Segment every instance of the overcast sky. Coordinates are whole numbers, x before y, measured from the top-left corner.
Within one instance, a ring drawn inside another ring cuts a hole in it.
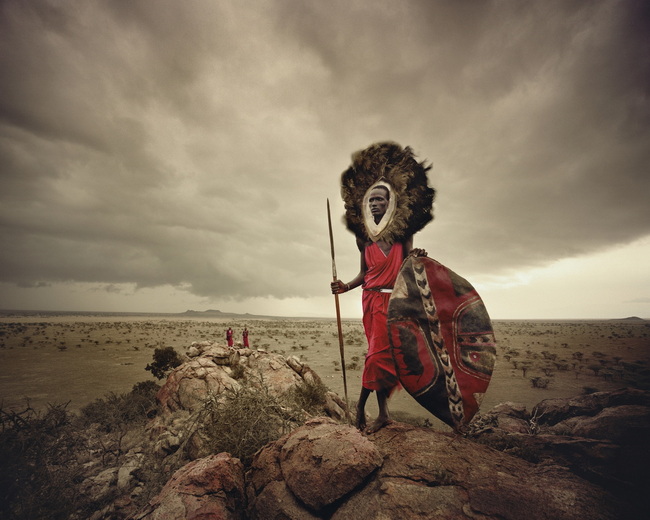
[[[181,312],[189,308],[295,316],[334,316],[325,199],[331,200],[339,275],[345,282],[357,275],[359,260],[353,236],[343,227],[339,181],[352,152],[384,139],[413,147],[419,158],[433,164],[429,180],[437,190],[434,221],[415,236],[415,244],[468,280],[480,291],[493,318],[614,318],[635,315],[650,319],[650,4],[644,1],[400,1],[198,0],[178,1],[0,0],[0,309]],[[360,292],[341,296],[344,317],[360,317]]]

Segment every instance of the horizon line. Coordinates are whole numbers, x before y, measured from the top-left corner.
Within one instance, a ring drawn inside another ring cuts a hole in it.
[[[335,316],[308,316],[268,315],[262,314],[226,312],[215,309],[210,309],[203,311],[198,311],[191,309],[181,312],[122,311],[55,310],[35,309],[6,309],[0,308],[0,315],[7,317],[14,315],[30,316],[35,314],[66,315],[101,315],[124,316],[147,316],[202,317],[217,317],[221,314],[224,318],[239,319],[329,319],[336,320]],[[491,321],[646,321],[650,319],[636,316],[604,318],[564,318],[555,317],[533,318],[491,318]],[[346,320],[361,320],[361,316],[350,318],[342,318]],[[218,316],[207,316],[211,313]]]

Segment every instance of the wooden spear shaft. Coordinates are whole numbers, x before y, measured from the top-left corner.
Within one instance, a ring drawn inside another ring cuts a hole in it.
[[[339,298],[339,294],[334,294],[335,302],[337,325],[342,371],[346,409],[346,416],[349,424],[352,424],[349,407],[346,372],[343,335],[340,312]],[[332,266],[332,273],[333,281],[338,280],[335,259],[335,253],[329,199],[327,199],[327,210],[329,234],[331,252]]]

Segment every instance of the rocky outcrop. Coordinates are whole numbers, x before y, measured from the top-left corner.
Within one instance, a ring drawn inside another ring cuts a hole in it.
[[[575,476],[565,468],[549,464],[537,465],[451,434],[395,423],[366,438],[355,429],[324,419],[311,421],[289,435],[267,446],[258,453],[247,475],[248,519],[282,518],[295,519],[328,518],[332,520],[355,519],[361,520],[416,518],[457,519],[471,518],[492,519],[617,519],[616,500],[601,489]]]
[[[321,383],[320,377],[307,365],[294,356],[286,358],[279,354],[268,353],[262,350],[232,348],[209,341],[195,342],[187,350],[185,362],[173,370],[157,394],[157,399],[160,405],[160,413],[147,427],[158,454],[163,457],[173,454],[182,446],[186,447],[189,460],[204,456],[210,451],[200,430],[201,411],[210,400],[220,401],[225,398],[228,391],[236,391],[246,384],[279,398],[303,383]],[[326,392],[323,410],[327,416],[340,420],[345,416],[345,403],[335,392]]]
[[[471,437],[482,442],[537,463],[552,463],[567,467],[575,474],[610,491],[633,508],[638,507],[645,492],[650,486],[648,471],[650,463],[650,450],[648,446],[650,435],[650,392],[630,388],[609,392],[601,392],[564,399],[550,399],[541,401],[530,413],[522,406],[511,403],[501,404],[476,419],[472,426]]]
[[[240,349],[229,347],[211,341],[193,342],[187,350],[185,362],[171,372],[157,396],[163,414],[168,414],[181,410],[193,412],[199,409],[209,396],[219,396],[228,390],[238,390],[242,378],[264,386],[274,395],[280,396],[304,381],[311,383],[320,380],[319,376],[307,365],[294,356],[287,358],[281,355],[246,348]],[[331,400],[335,405],[328,409],[328,414],[338,418],[343,417],[342,401],[334,395]]]
[[[611,393],[611,397],[620,402],[610,406],[597,404],[590,408],[585,406],[578,415],[566,415],[564,420],[555,412],[546,417],[545,410],[555,409],[557,402],[542,402],[535,411],[539,414],[538,423],[539,433],[531,439],[531,444],[538,445],[543,457],[550,458],[568,466],[576,473],[590,480],[627,494],[633,499],[650,488],[648,469],[650,462],[650,450],[647,443],[650,438],[650,406],[642,404],[623,404],[638,402],[639,393],[632,391]],[[577,402],[590,400],[573,399],[566,405],[571,408]]]
[[[275,396],[281,408],[284,396],[304,384],[321,384],[320,378],[308,365],[296,358],[249,348],[233,348],[211,341],[193,342],[186,350],[183,363],[170,373],[157,395],[159,406],[157,415],[150,420],[143,432],[131,433],[119,438],[119,453],[114,467],[103,467],[105,461],[89,464],[86,477],[80,485],[79,492],[93,502],[104,503],[116,497],[110,504],[96,511],[89,520],[136,518],[149,519],[195,518],[240,519],[245,513],[243,465],[240,460],[224,453],[216,455],[202,429],[202,422],[210,415],[205,413],[206,403],[220,402],[243,389]],[[336,393],[327,391],[319,413],[338,420],[344,417],[345,403]],[[150,483],[181,466],[164,488],[138,516],[143,497],[149,495]],[[294,408],[283,410],[288,416],[285,422],[289,429],[299,426],[313,411],[302,410],[294,403]]]
[[[504,403],[478,418],[469,437],[394,422],[373,435],[365,436],[355,429],[328,418],[316,418],[261,449],[255,456],[245,475],[245,495],[238,486],[229,509],[216,511],[212,518],[247,520],[285,519],[289,520],[346,519],[364,520],[413,518],[507,520],[576,519],[615,520],[641,517],[648,451],[644,444],[648,431],[648,392],[627,389],[604,394],[543,401],[530,413],[521,405]],[[177,504],[180,498],[170,498],[178,491],[182,473],[175,478],[176,486],[169,484],[145,513],[151,515],[164,506],[165,516],[143,516],[137,518],[192,518],[187,509],[165,507],[164,502]],[[223,487],[218,489],[213,486],[210,493],[223,498],[230,493]],[[220,460],[233,460],[226,454],[220,454]],[[213,477],[210,482],[222,482],[221,477]],[[636,460],[631,460],[630,452],[636,453]],[[633,473],[639,479],[630,482]]]
[[[540,402],[531,412],[517,403],[503,403],[475,419],[466,437],[396,422],[367,437],[343,422],[343,403],[335,393],[327,393],[326,416],[313,418],[300,427],[297,421],[289,432],[260,449],[246,468],[240,460],[226,453],[215,454],[196,432],[205,400],[220,400],[228,393],[251,383],[279,397],[305,382],[320,382],[318,375],[298,359],[249,349],[234,349],[204,341],[188,348],[186,361],[172,372],[158,394],[160,413],[148,424],[143,444],[130,449],[115,468],[105,468],[85,480],[83,493],[118,498],[92,518],[152,520],[213,519],[234,520],[300,519],[361,520],[419,518],[505,520],[568,519],[620,520],[641,517],[649,456],[646,443],[650,429],[650,398],[648,392],[630,389]],[[158,494],[143,509],[134,508],[141,489],[145,455],[157,457],[159,468],[181,466]]]

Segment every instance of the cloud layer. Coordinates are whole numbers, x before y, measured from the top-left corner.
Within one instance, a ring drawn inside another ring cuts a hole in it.
[[[208,298],[311,297],[321,293],[328,276],[325,198],[332,199],[334,212],[340,215],[339,175],[348,165],[351,152],[386,138],[412,147],[433,165],[430,182],[437,188],[436,219],[416,239],[416,243],[460,272],[498,275],[627,244],[650,233],[650,142],[648,129],[650,121],[650,14],[647,2],[604,0],[593,2],[486,2],[470,6],[460,2],[406,2],[261,0],[257,2],[33,1],[4,0],[0,10],[0,281],[27,287],[62,282],[133,284],[140,288],[174,286]],[[357,268],[357,254],[352,238],[337,220],[337,248],[344,270]]]

